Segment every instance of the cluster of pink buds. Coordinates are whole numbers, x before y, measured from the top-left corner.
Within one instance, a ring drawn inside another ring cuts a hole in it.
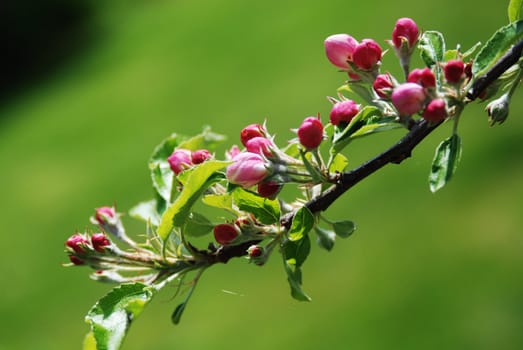
[[[104,233],[95,233],[90,236],[85,234],[76,233],[67,239],[65,244],[69,251],[69,258],[72,263],[76,265],[83,265],[89,257],[98,253],[105,253],[112,243]]]
[[[212,158],[211,154],[208,150],[204,149],[192,151],[185,149],[175,149],[171,155],[167,159],[168,162],[172,171],[177,175],[183,171],[190,168],[195,165],[201,164],[208,159]]]

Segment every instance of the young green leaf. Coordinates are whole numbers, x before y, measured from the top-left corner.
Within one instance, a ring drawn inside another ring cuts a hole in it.
[[[181,227],[185,222],[191,210],[192,206],[202,193],[210,186],[222,178],[217,172],[227,166],[230,162],[220,161],[207,161],[188,171],[191,172],[187,179],[182,191],[171,206],[164,212],[158,229],[158,235],[165,241],[174,227]]]
[[[252,213],[262,224],[272,224],[278,222],[280,218],[280,208],[279,201],[262,197],[256,194],[238,187],[232,192],[234,202],[240,210],[243,210]]]
[[[347,158],[343,154],[339,153],[337,153],[330,162],[329,168],[329,172],[343,172],[346,168],[349,162]]]
[[[210,127],[206,126],[203,130],[202,133],[181,142],[178,147],[194,151],[202,149],[214,150],[219,143],[225,141],[226,137],[223,135],[212,132]]]
[[[169,203],[171,199],[171,194],[173,179],[174,175],[167,160],[167,159],[172,153],[174,149],[184,137],[180,136],[176,134],[172,134],[161,142],[154,150],[149,160],[149,167],[153,186],[159,196]]]
[[[291,294],[294,299],[301,301],[310,301],[310,297],[301,289],[302,279],[301,266],[309,255],[311,247],[310,243],[310,239],[308,235],[302,237],[299,241],[286,241],[282,247],[282,254],[284,266],[288,279],[291,290]]]
[[[320,247],[326,249],[327,251],[331,251],[334,246],[335,242],[336,234],[332,231],[322,228],[318,226],[315,226],[314,229],[317,236],[317,242]]]
[[[137,205],[130,209],[129,214],[132,217],[143,221],[148,222],[154,226],[158,226],[160,222],[160,216],[157,210],[157,204],[156,200],[149,200],[151,201],[146,201],[138,203]]]
[[[348,220],[344,220],[342,221],[337,221],[332,223],[333,229],[336,235],[342,238],[346,238],[350,236],[355,231],[356,227],[354,223],[354,222]]]
[[[420,51],[420,55],[423,60],[428,67],[431,67],[435,65],[439,62],[443,61],[445,50],[446,52],[444,37],[440,32],[434,31],[425,31],[419,41],[418,47]]]
[[[523,0],[510,0],[508,8],[508,14],[509,22],[514,22],[519,20],[521,16],[521,10],[523,6]]]
[[[195,212],[191,212],[188,216],[184,226],[183,231],[186,236],[199,237],[208,234],[213,228],[215,225],[204,216],[200,214]]]
[[[147,303],[151,300],[154,295],[154,289],[141,283],[134,283],[130,284],[123,284],[115,288],[96,303],[88,313],[86,317],[86,321],[91,327],[91,333],[95,340],[97,349],[111,350],[115,350],[119,349],[130,326],[133,320],[138,317]],[[86,344],[92,344],[92,341],[86,341]]]
[[[523,39],[523,21],[521,20],[511,23],[501,28],[488,40],[475,57],[472,67],[472,72],[474,77],[478,77],[482,75],[491,68],[512,45]]]
[[[292,221],[291,226],[288,232],[288,236],[291,241],[298,241],[302,239],[306,236],[310,230],[314,227],[315,221],[314,217],[310,210],[306,207],[302,207],[297,210],[294,216]]]
[[[457,134],[453,134],[452,136],[441,142],[436,150],[435,156],[433,160],[431,171],[429,178],[430,191],[435,192],[445,186],[445,184],[449,181],[456,170],[458,164],[461,156],[461,142],[460,138]]]

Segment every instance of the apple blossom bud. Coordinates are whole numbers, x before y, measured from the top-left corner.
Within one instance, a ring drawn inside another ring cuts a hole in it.
[[[434,74],[431,69],[427,67],[422,69],[416,68],[411,71],[408,76],[407,81],[412,83],[416,83],[426,88],[434,88],[436,85],[436,79]]]
[[[71,262],[75,265],[83,265],[86,263],[83,260],[74,255],[69,255],[69,258]]]
[[[196,165],[202,163],[208,159],[211,158],[211,154],[208,150],[204,149],[202,149],[192,152],[191,157],[192,163]]]
[[[446,105],[444,99],[435,99],[430,101],[426,107],[422,115],[425,120],[432,122],[441,122],[446,118],[447,114]]]
[[[344,100],[334,104],[331,110],[330,115],[330,123],[336,126],[343,122],[344,123],[349,123],[355,115],[357,115],[359,111],[358,105],[352,100]]]
[[[323,126],[321,122],[318,118],[314,117],[306,117],[297,131],[297,132],[300,143],[307,149],[314,149],[318,147],[322,141],[323,137]]]
[[[233,158],[233,163],[226,168],[226,176],[229,182],[239,185],[244,188],[247,188],[257,184],[270,174],[270,170],[268,168],[268,164],[266,164],[264,159],[258,154],[247,152],[243,152]]]
[[[102,253],[104,252],[106,247],[112,244],[105,234],[101,233],[96,233],[91,236],[91,242],[94,249],[99,252]]]
[[[192,165],[191,156],[191,151],[184,149],[178,149],[173,152],[167,159],[171,169],[177,175],[183,171],[187,169]]]
[[[282,189],[283,185],[275,181],[263,181],[265,182],[260,182],[257,187],[257,193],[264,198],[275,199],[277,195],[280,191]]]
[[[399,18],[396,23],[392,33],[392,41],[394,45],[397,49],[400,49],[402,45],[402,38],[405,38],[408,43],[409,47],[413,47],[417,41],[419,34],[419,30],[416,23],[412,19],[408,18]]]
[[[491,127],[497,123],[501,124],[507,119],[509,111],[509,107],[510,97],[507,92],[497,99],[492,101],[487,105],[486,110],[489,116],[489,123]]]
[[[355,48],[353,54],[353,61],[356,66],[361,69],[366,70],[373,70],[380,60],[381,60],[382,50],[378,43],[371,39],[363,39]]]
[[[266,136],[266,132],[263,126],[259,124],[251,124],[242,129],[243,130],[240,132],[240,136],[241,142],[244,146],[247,146],[247,142],[251,139],[255,137],[264,137]]]
[[[75,234],[70,237],[69,237],[65,243],[66,246],[70,248],[76,253],[81,254],[86,252],[88,248],[89,240],[88,242],[87,238],[80,234]]]
[[[326,55],[330,62],[337,67],[346,70],[350,69],[348,62],[353,60],[353,52],[358,43],[354,38],[347,34],[336,34],[330,36],[326,39],[324,43],[325,47]]]
[[[272,154],[271,148],[275,146],[274,145],[272,141],[264,137],[253,137],[247,141],[245,145],[247,149],[248,152],[259,154],[261,155],[262,154],[266,157],[273,157],[273,152]]]
[[[257,245],[251,245],[247,250],[248,254],[250,258],[258,258],[262,256],[264,252],[263,249],[264,248]]]
[[[233,145],[229,150],[225,152],[225,157],[227,160],[231,160],[237,155],[241,153],[241,152],[240,148],[236,145]]]
[[[415,83],[411,83],[407,82],[396,87],[393,91],[391,96],[392,102],[398,111],[400,116],[409,116],[416,113],[422,109],[426,96],[425,92],[423,87]]]
[[[462,60],[449,60],[444,66],[444,75],[447,81],[448,82],[452,84],[457,84],[464,78],[465,66]]]
[[[393,84],[389,74],[381,74],[376,77],[376,78],[373,83],[373,88],[376,93],[382,98],[386,99],[390,98],[391,92],[392,94]]]
[[[104,206],[103,207],[97,208],[95,210],[95,220],[98,224],[103,225],[108,223],[111,219],[115,218],[116,213],[114,207]]]
[[[219,244],[224,245],[230,244],[232,242],[239,236],[240,232],[238,228],[234,225],[230,224],[219,224],[214,227],[213,231],[215,239]]]

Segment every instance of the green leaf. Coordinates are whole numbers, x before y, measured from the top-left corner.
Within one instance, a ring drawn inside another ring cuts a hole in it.
[[[481,46],[481,42],[478,42],[468,50],[462,54],[462,59],[464,62],[468,62],[472,57],[472,56]]]
[[[262,197],[252,192],[243,189],[237,186],[232,193],[234,202],[240,210],[246,211],[251,213],[255,216],[257,220],[264,224],[272,224],[278,222],[280,219],[280,208],[279,201]]]
[[[523,6],[523,0],[510,0],[508,8],[508,14],[509,22],[514,22],[519,20],[521,16],[521,10]]]
[[[291,290],[291,294],[294,299],[301,301],[311,301],[310,297],[301,289],[302,279],[301,267],[310,252],[310,241],[309,236],[304,236],[300,241],[286,241],[283,245],[282,250],[282,254],[285,270],[287,274],[288,280]]]
[[[227,166],[230,162],[222,161],[207,161],[194,168],[186,171],[190,171],[182,191],[171,206],[164,212],[158,229],[158,234],[165,242],[174,227],[181,227],[189,215],[192,206],[198,198],[210,186],[222,178],[217,172]]]
[[[341,221],[337,221],[332,223],[333,229],[336,235],[342,238],[346,238],[350,236],[355,231],[356,227],[354,222],[348,220],[345,220]]]
[[[370,88],[365,84],[357,81],[353,81],[341,86],[337,90],[338,93],[342,93],[345,92],[355,94],[361,97],[366,103],[371,104],[375,97],[374,96]]]
[[[180,142],[178,148],[182,148],[194,151],[202,149],[214,150],[218,144],[222,143],[227,138],[223,135],[212,132],[210,127],[206,126],[203,130],[202,133],[195,136],[184,141]]]
[[[185,301],[177,305],[171,317],[171,321],[176,325],[179,324],[182,315],[185,309],[186,305],[187,305]]]
[[[439,32],[435,31],[425,31],[419,41],[418,48],[420,51],[420,55],[422,59],[428,67],[432,67],[438,62],[443,61],[445,50],[445,43],[443,35]]]
[[[139,316],[145,306],[154,296],[153,289],[141,283],[133,283],[131,284],[123,284],[115,288],[96,303],[88,313],[86,317],[86,321],[91,327],[91,333],[95,340],[97,350],[114,350],[119,349],[130,326],[133,320]],[[85,342],[92,345],[92,340]]]
[[[191,212],[188,216],[184,226],[183,231],[185,235],[195,237],[199,237],[205,235],[210,232],[215,225],[204,216],[195,212]]]
[[[340,172],[340,173],[344,171],[348,165],[349,161],[348,161],[347,157],[340,153],[339,153],[334,156],[334,157],[330,163],[329,168],[329,172]]]
[[[403,127],[400,123],[394,122],[386,122],[382,123],[377,123],[373,124],[365,125],[360,128],[349,137],[353,139],[360,137],[366,136],[371,134],[374,133],[386,131]]]
[[[313,166],[310,161],[312,157],[311,153],[307,152],[300,152],[300,156],[308,173],[311,175],[312,179],[315,183],[322,183],[324,179],[324,178],[322,174],[317,167]]]
[[[501,28],[488,40],[475,57],[472,67],[472,72],[474,77],[479,77],[485,73],[502,57],[509,48],[517,42],[523,39],[523,21],[519,20]]]
[[[369,119],[374,118],[379,118],[382,116],[381,112],[377,107],[373,106],[366,106],[360,110],[360,111],[343,130],[338,129],[340,128],[335,128],[332,145],[330,151],[331,155],[334,155],[340,152],[351,140],[350,136],[356,132],[359,129],[364,126]]]
[[[137,205],[130,209],[129,214],[132,217],[143,221],[148,222],[155,226],[158,226],[160,222],[160,216],[157,210],[157,204],[156,200],[149,200],[151,201],[146,201],[138,203]]]
[[[317,242],[320,247],[326,249],[327,251],[331,251],[334,246],[335,242],[336,234],[332,231],[317,226],[314,228],[317,235]]]
[[[435,192],[445,186],[445,184],[449,181],[456,170],[458,164],[461,156],[461,142],[459,136],[456,134],[453,135],[440,143],[436,150],[435,156],[433,160],[431,171],[429,178],[430,191]]]
[[[294,216],[292,221],[291,226],[288,232],[288,236],[291,241],[298,241],[307,235],[310,230],[314,227],[315,221],[314,216],[308,208],[304,206],[297,210]]]
[[[208,205],[209,206],[221,209],[231,210],[232,206],[232,196],[229,192],[224,194],[211,194],[203,196],[202,200],[204,204]]]

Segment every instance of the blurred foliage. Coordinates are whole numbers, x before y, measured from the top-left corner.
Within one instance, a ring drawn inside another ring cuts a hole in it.
[[[444,32],[449,48],[460,42],[465,49],[487,38],[507,21],[505,4],[480,5],[473,0],[425,2],[411,0],[363,2],[328,0],[312,4],[294,0],[251,2],[237,0],[209,1],[122,0],[79,8],[78,18],[87,18],[85,32],[96,33],[89,45],[71,60],[58,62],[42,81],[26,80],[17,97],[4,101],[0,107],[0,186],[3,247],[0,272],[4,279],[0,305],[2,335],[0,349],[78,349],[88,328],[81,320],[94,302],[111,288],[88,280],[86,270],[64,267],[63,241],[75,230],[84,230],[94,207],[114,203],[124,212],[141,200],[153,197],[146,163],[154,145],[173,131],[195,135],[205,123],[237,143],[241,126],[268,118],[268,130],[277,133],[276,142],[283,142],[304,117],[319,113],[326,119],[330,106],[325,96],[334,95],[344,79],[324,58],[323,39],[333,33],[347,32],[359,39],[370,37],[380,42],[389,37],[397,17],[413,17],[422,28]],[[122,349],[201,349],[325,348],[384,349],[522,349],[523,298],[522,175],[523,104],[514,97],[509,118],[501,127],[489,128],[483,105],[475,103],[464,112],[460,128],[463,145],[463,160],[450,185],[435,195],[428,190],[427,178],[435,146],[450,134],[450,127],[442,127],[431,135],[401,167],[389,166],[358,185],[327,212],[331,219],[354,219],[359,229],[328,253],[315,247],[304,267],[307,293],[314,299],[310,304],[297,303],[289,297],[288,287],[278,259],[273,259],[262,269],[240,259],[207,271],[180,326],[173,326],[169,321],[174,290],[159,295],[134,325]],[[384,149],[401,135],[400,131],[352,144],[348,164],[353,167]],[[10,25],[52,30],[42,23],[47,1],[22,9],[28,20]],[[46,61],[30,52],[53,50],[39,37],[20,60]],[[82,34],[66,28],[64,33],[73,45],[82,45]],[[389,51],[383,65],[396,74],[400,69]],[[144,232],[141,224],[127,217],[127,224],[136,232]]]

